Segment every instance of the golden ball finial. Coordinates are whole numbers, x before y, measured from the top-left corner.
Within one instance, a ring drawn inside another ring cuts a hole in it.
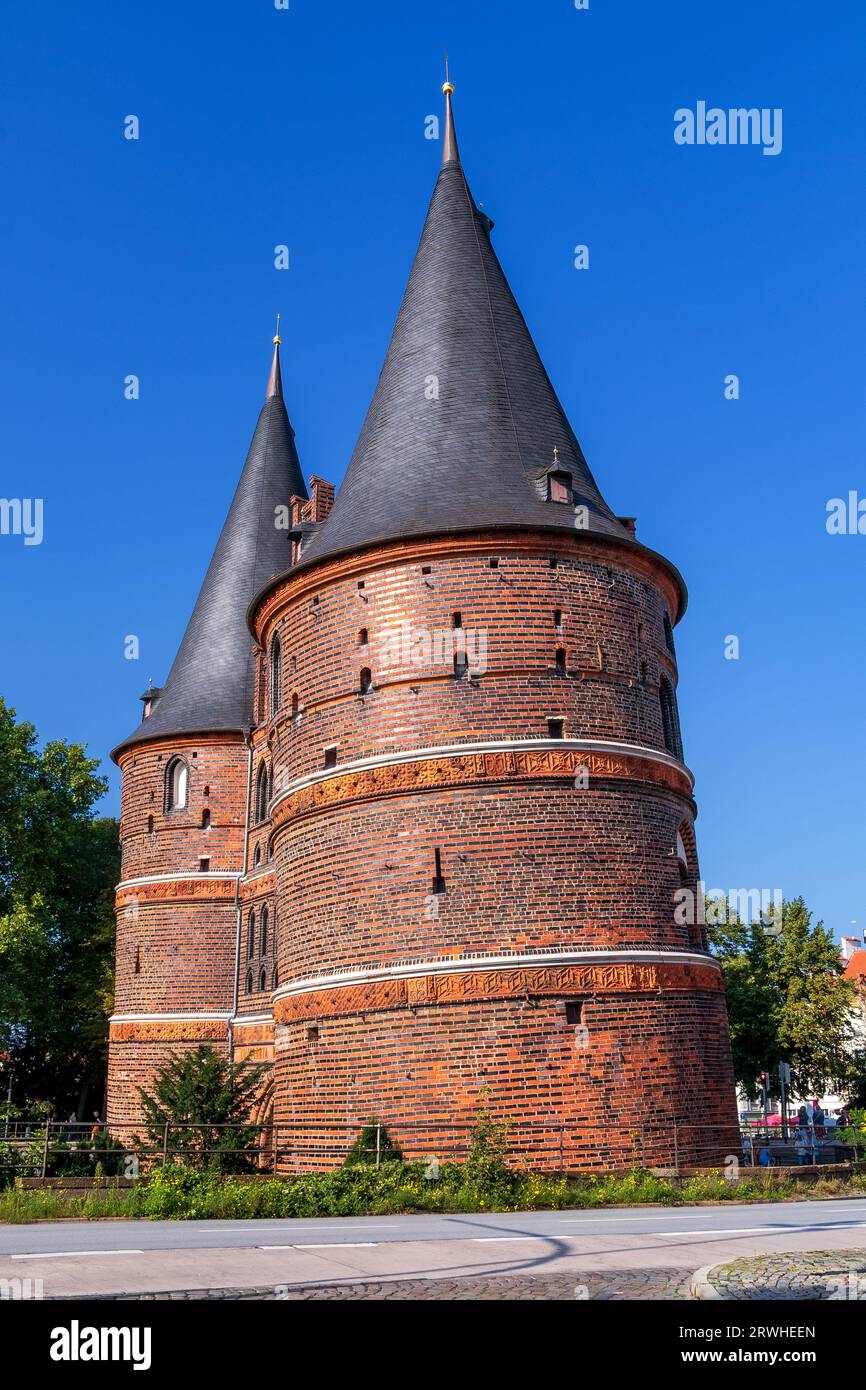
[[[273,343],[277,346],[281,345],[282,341],[281,337],[277,333],[273,339]]]
[[[442,84],[442,90],[443,94],[449,95],[453,93],[455,89],[452,83],[448,80]]]

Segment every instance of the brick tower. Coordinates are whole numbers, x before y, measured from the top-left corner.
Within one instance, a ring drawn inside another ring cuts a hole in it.
[[[687,602],[682,578],[671,564],[636,540],[633,520],[615,516],[600,494],[491,246],[491,220],[476,207],[460,161],[447,82],[443,162],[383,369],[344,481],[325,523],[294,531],[293,569],[257,594],[249,614],[259,648],[274,651],[267,831],[274,858],[279,983],[275,991],[275,1121],[316,1126],[376,1114],[415,1152],[436,1151],[435,1130],[470,1121],[483,1093],[493,1111],[516,1121],[515,1145],[552,1158],[562,1139],[571,1163],[628,1162],[640,1141],[643,1157],[713,1161],[739,1143],[722,979],[700,928],[675,921],[674,894],[698,881],[691,775],[683,762],[675,695],[677,672],[672,632]]]
[[[289,542],[263,507],[228,523],[165,691],[148,693],[152,713],[121,749],[125,865],[121,901],[117,1012],[112,1029],[112,1114],[121,1116],[128,1089],[171,1047],[217,1036],[239,1056],[273,1056],[272,1109],[289,1149],[296,1133],[339,1152],[334,1128],[378,1115],[410,1154],[441,1152],[481,1103],[514,1122],[514,1148],[536,1161],[592,1166],[643,1161],[715,1162],[739,1146],[723,984],[700,927],[679,921],[674,895],[698,884],[693,785],[680,745],[673,629],[685,609],[685,586],[674,565],[636,540],[634,520],[617,517],[603,500],[492,248],[490,219],[476,207],[460,161],[447,82],[443,161],[381,376],[339,494],[315,478],[306,498],[279,391],[265,403],[281,427],[264,469],[275,505],[291,494]],[[172,810],[170,767],[181,756],[189,770],[188,811]],[[222,788],[210,830],[202,830],[203,784]],[[225,624],[197,642],[201,605]]]
[[[306,500],[306,491],[283,398],[277,336],[266,395],[241,477],[207,574],[165,686],[145,691],[142,723],[112,754],[122,770],[121,829],[123,881],[118,885],[115,1005],[109,1040],[108,1119],[115,1127],[139,1118],[138,1091],[171,1053],[209,1043],[221,1049],[251,1052],[260,1041],[256,1015],[269,1008],[273,952],[266,939],[255,988],[244,1000],[251,1024],[238,1019],[237,988],[244,898],[264,899],[267,874],[260,871],[261,852],[247,875],[248,821],[256,733],[254,722],[256,663],[244,613],[249,599],[268,577],[285,570],[289,556],[287,525],[278,525],[293,495]]]

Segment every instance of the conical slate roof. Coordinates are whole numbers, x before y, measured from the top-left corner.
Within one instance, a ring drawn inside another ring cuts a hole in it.
[[[133,742],[175,734],[239,730],[252,722],[254,675],[251,638],[244,618],[251,597],[269,578],[285,570],[291,557],[286,528],[277,528],[276,507],[288,507],[291,495],[308,496],[282,394],[279,358],[279,341],[277,337],[267,392],[237,489],[197,600],[167,680],[152,705],[152,712],[113,754]]]
[[[372,403],[329,518],[303,550],[302,563],[394,538],[504,526],[560,527],[576,533],[575,506],[588,508],[588,530],[631,542],[631,535],[603,500],[551,383],[490,241],[491,221],[476,207],[460,162],[451,111],[451,84],[446,82],[446,119],[443,159],[408,284]],[[548,500],[546,470],[552,467],[568,475],[569,504]]]

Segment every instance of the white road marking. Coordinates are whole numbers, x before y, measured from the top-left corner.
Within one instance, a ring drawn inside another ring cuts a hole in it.
[[[9,1257],[13,1260],[46,1259],[111,1255],[120,1255],[143,1254],[144,1250],[102,1250],[97,1249],[81,1251],[64,1251],[18,1254],[13,1254]]]
[[[472,1243],[497,1243],[501,1242],[514,1243],[551,1239],[549,1235],[541,1234],[531,1236],[506,1236],[498,1237],[470,1238]]]
[[[197,1227],[198,1233],[205,1235],[225,1233],[238,1234],[244,1229],[246,1223],[239,1222],[235,1226],[228,1228]],[[286,1223],[280,1225],[251,1227],[251,1233],[257,1234],[272,1230],[288,1233]],[[364,1231],[388,1229],[400,1229],[400,1223],[378,1224],[370,1224],[363,1227]],[[313,1231],[320,1234],[327,1234],[348,1229],[342,1225],[332,1227],[308,1227]],[[301,1227],[309,1223],[298,1222]],[[287,1221],[293,1220],[289,1217]]]
[[[266,1245],[255,1247],[262,1250],[320,1249],[344,1249],[373,1247],[380,1242],[338,1242],[334,1243],[296,1243],[289,1245]]]

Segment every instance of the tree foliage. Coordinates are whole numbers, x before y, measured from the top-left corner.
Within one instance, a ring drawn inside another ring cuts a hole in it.
[[[117,821],[94,817],[92,810],[107,788],[106,779],[97,775],[98,760],[87,758],[84,746],[56,740],[39,749],[33,725],[17,721],[15,713],[0,697],[0,1047],[12,1064],[14,1093],[21,1103],[38,1098],[49,1100],[56,1113],[73,1109],[82,1114],[100,1103],[106,1061],[107,1023],[112,997],[114,932],[113,891],[121,870]]]
[[[729,911],[725,922],[717,923],[708,908],[707,919],[711,949],[718,958],[725,977],[735,1075],[752,1099],[758,1095],[757,1079],[759,1071],[768,1070],[778,1083],[778,1065],[782,1060],[791,1063],[793,1090],[800,1095],[821,1093],[831,1085],[852,1086],[860,1063],[852,1047],[852,1008],[855,992],[853,982],[843,977],[838,944],[822,922],[814,923],[802,897],[783,903],[780,913],[771,908],[765,921],[742,922]]]
[[[176,1056],[157,1071],[151,1092],[141,1091],[141,1106],[150,1142],[155,1147],[167,1146],[170,1154],[192,1165],[236,1172],[253,1165],[258,1131],[249,1118],[267,1069],[260,1065],[230,1063],[210,1045],[201,1045],[190,1051]]]

